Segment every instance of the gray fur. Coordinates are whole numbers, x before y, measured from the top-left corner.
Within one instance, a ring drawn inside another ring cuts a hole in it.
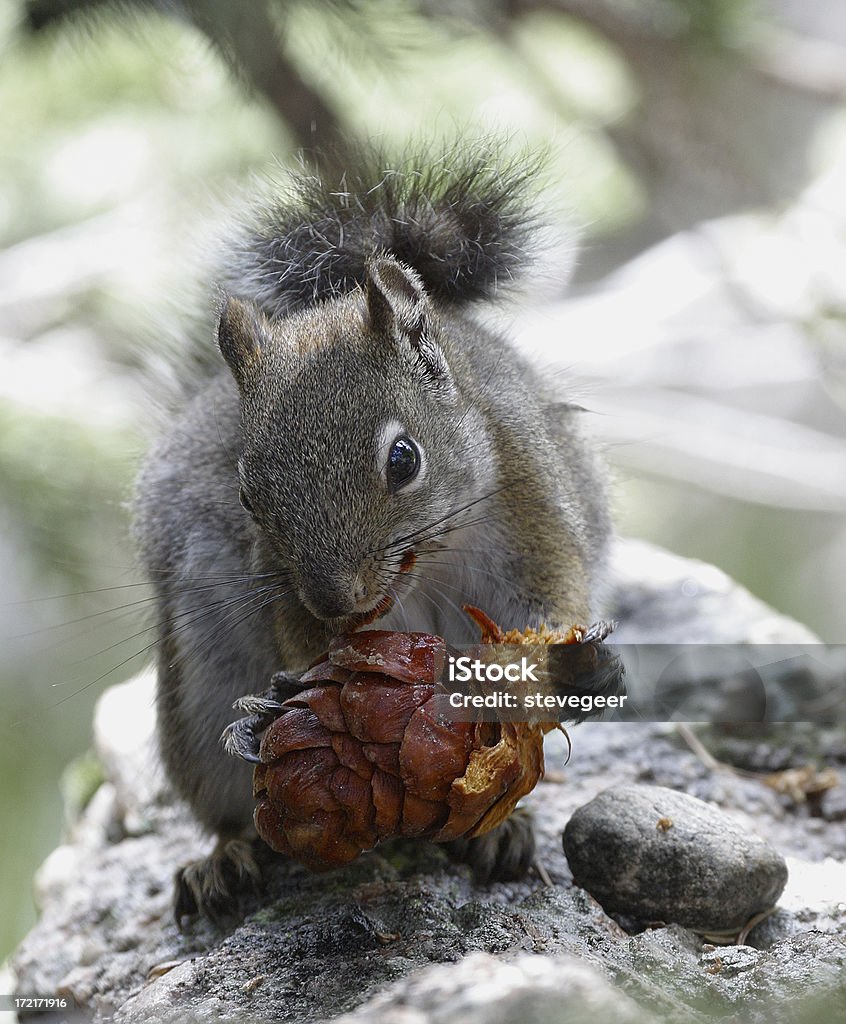
[[[591,602],[609,528],[601,476],[576,426],[578,412],[560,405],[507,340],[482,329],[459,305],[474,289],[485,292],[492,261],[477,260],[483,279],[460,293],[433,286],[429,264],[409,266],[392,253],[379,232],[369,239],[360,222],[353,234],[365,276],[345,283],[336,278],[319,301],[299,305],[265,290],[251,296],[251,274],[222,312],[219,342],[230,368],[208,380],[149,456],[138,480],[135,526],[144,565],[156,584],[159,620],[159,732],[164,760],[172,782],[207,829],[230,836],[249,825],[252,806],[248,767],[226,757],[218,741],[239,696],[265,690],[274,672],[302,670],[341,631],[386,594],[397,598],[377,628],[429,630],[457,643],[475,640],[476,630],[460,610],[463,603],[477,604],[504,627],[592,622]],[[414,490],[389,493],[375,459],[375,439],[388,421],[399,421],[426,453],[426,473]],[[452,214],[432,220],[433,246],[459,251],[463,241]],[[409,547],[418,559],[410,573],[399,569]],[[490,244],[497,259],[504,243],[500,237]],[[239,504],[239,486],[253,512]],[[399,542],[420,530],[422,539]]]

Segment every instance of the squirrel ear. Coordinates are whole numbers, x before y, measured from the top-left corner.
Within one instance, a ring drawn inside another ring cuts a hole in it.
[[[267,334],[267,327],[265,319],[255,307],[236,298],[227,296],[222,307],[218,329],[218,342],[220,350],[239,385],[243,385],[250,375],[251,371],[261,359],[263,350],[263,342]]]
[[[365,286],[368,314],[371,330],[383,336],[409,343],[434,377],[439,380],[449,379],[449,373],[441,349],[430,339],[430,305],[422,280],[414,270],[390,256],[382,256],[367,260]]]
[[[407,336],[413,345],[417,344],[423,331],[428,308],[428,300],[421,280],[412,269],[387,256],[370,259],[366,266],[366,292],[368,313],[372,330],[390,336],[401,333]]]

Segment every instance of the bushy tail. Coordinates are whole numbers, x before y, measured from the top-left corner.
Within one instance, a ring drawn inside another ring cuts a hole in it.
[[[538,224],[532,212],[531,193],[538,162],[504,158],[500,146],[479,144],[435,156],[421,152],[394,163],[375,151],[362,152],[338,177],[303,170],[252,211],[231,251],[223,282],[230,292],[256,301],[269,316],[278,316],[350,290],[364,282],[365,259],[376,253],[387,252],[417,270],[430,294],[446,302],[460,303],[491,296],[527,263]]]

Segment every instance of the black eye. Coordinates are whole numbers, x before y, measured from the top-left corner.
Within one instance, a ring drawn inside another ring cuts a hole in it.
[[[242,485],[239,489],[239,499],[240,503],[245,510],[252,515],[254,511],[247,495]]]
[[[410,438],[403,436],[396,439],[391,447],[388,457],[387,468],[387,480],[389,492],[393,493],[409,483],[417,474],[420,467],[420,454],[418,448]]]

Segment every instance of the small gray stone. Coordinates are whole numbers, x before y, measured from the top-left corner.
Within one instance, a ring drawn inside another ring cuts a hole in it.
[[[691,796],[661,787],[629,785],[606,789],[574,813],[564,831],[563,844],[576,884],[588,890],[608,911],[648,922],[675,922],[705,933],[742,928],[754,915],[773,906],[785,887],[788,872],[784,860],[770,844],[745,830],[721,810]]]

